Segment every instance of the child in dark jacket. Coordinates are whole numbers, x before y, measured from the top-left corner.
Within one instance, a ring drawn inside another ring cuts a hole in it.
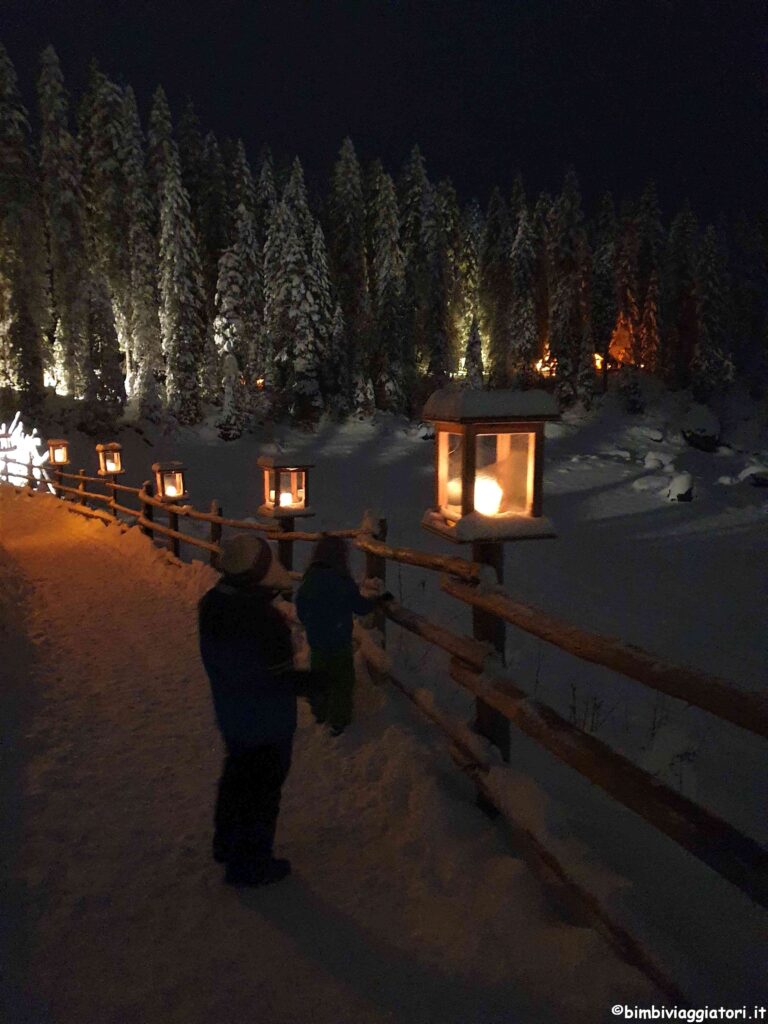
[[[346,541],[338,537],[324,537],[317,542],[312,559],[296,595],[296,608],[299,619],[305,627],[311,652],[311,670],[325,678],[325,686],[309,696],[317,723],[327,722],[332,734],[339,735],[352,720],[355,675],[352,643],[353,615],[367,615],[386,594],[373,600],[362,596],[350,574]]]
[[[227,864],[225,880],[233,885],[259,885],[280,880],[290,872],[290,861],[273,858],[273,842],[283,783],[289,771],[297,714],[291,637],[288,623],[272,603],[280,590],[291,587],[290,578],[265,541],[248,533],[230,538],[222,545],[221,568],[224,574],[219,583],[205,594],[199,605],[199,635],[202,660],[209,677],[217,722],[226,746],[226,755],[219,785],[215,814],[214,858]]]

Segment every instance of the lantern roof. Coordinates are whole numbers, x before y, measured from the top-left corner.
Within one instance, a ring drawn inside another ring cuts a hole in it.
[[[305,469],[314,468],[314,464],[304,462],[295,458],[291,458],[290,453],[284,453],[279,455],[262,455],[257,460],[257,464],[263,468],[268,469]]]
[[[61,445],[67,445],[70,443],[65,439],[57,439],[53,438],[47,440],[46,444],[49,446],[54,445],[60,446]]]
[[[177,472],[185,469],[185,465],[179,461],[169,461],[165,462],[158,462],[151,465],[152,472]]]
[[[117,442],[109,442],[107,443],[100,443],[95,446],[97,452],[122,451],[122,445]]]
[[[424,420],[468,422],[488,420],[493,422],[550,420],[559,419],[560,415],[558,402],[554,395],[542,390],[527,390],[501,389],[488,391],[471,389],[454,389],[446,388],[435,392],[428,398],[421,416]]]

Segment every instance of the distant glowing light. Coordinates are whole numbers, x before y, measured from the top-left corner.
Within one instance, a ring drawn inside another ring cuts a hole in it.
[[[548,341],[545,345],[542,357],[534,363],[534,368],[541,376],[546,378],[555,376],[557,367],[557,360],[552,357]]]
[[[604,357],[599,353],[595,352],[593,357],[596,370],[600,371],[603,367],[604,361]]]
[[[474,498],[475,510],[481,514],[489,516],[498,514],[503,497],[503,491],[497,481],[490,477],[484,476],[478,476],[475,481]]]
[[[43,482],[49,491],[53,491],[44,467],[49,458],[49,451],[41,451],[42,440],[38,435],[35,427],[30,435],[26,432],[18,411],[9,425],[0,424],[0,436],[2,443],[0,450],[0,481],[23,487],[29,483],[30,465],[33,479],[39,483]]]

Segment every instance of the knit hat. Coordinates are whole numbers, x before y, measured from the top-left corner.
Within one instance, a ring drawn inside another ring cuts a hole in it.
[[[225,575],[238,576],[248,573],[249,579],[266,587],[277,589],[291,588],[291,580],[286,570],[274,555],[268,543],[263,539],[251,533],[234,535],[222,543],[222,552],[219,563],[221,570]]]

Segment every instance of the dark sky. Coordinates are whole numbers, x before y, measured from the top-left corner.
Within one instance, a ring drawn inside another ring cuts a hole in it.
[[[421,145],[432,177],[452,176],[463,199],[475,195],[483,202],[495,183],[508,190],[515,172],[521,169],[529,191],[558,189],[566,163],[574,163],[589,201],[610,187],[620,196],[638,192],[647,178],[656,178],[664,207],[671,211],[686,195],[706,218],[723,208],[764,205],[766,190],[766,57],[766,9],[764,0],[295,0],[188,0],[184,3],[161,0],[0,0],[0,36],[17,68],[28,102],[32,102],[39,50],[50,41],[57,48],[70,87],[81,88],[91,55],[118,81],[132,83],[145,110],[155,84],[163,83],[175,112],[191,96],[204,125],[221,135],[242,136],[253,161],[264,141],[281,157],[300,155],[310,183],[323,188],[342,137],[350,133],[363,160],[380,156],[389,170],[396,171],[415,140]]]

